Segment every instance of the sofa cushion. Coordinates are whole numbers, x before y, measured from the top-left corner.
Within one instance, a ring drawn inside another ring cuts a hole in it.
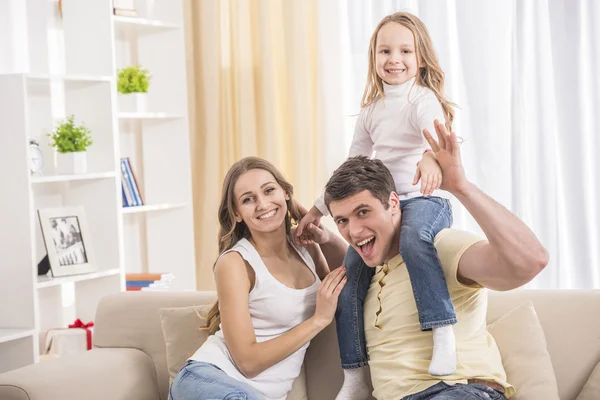
[[[532,303],[530,301],[509,312],[488,326],[488,330],[494,338],[498,346],[507,376],[507,381],[515,387],[518,393],[511,399],[523,400],[554,399],[559,400],[558,389],[550,356],[547,349],[545,336]]]
[[[204,329],[206,326],[206,317],[211,306],[209,305],[202,305],[179,308],[163,308],[159,309],[159,313],[166,347],[166,353],[167,367],[169,374],[169,384],[171,384],[178,372],[185,362],[204,342],[208,336],[208,332]]]
[[[598,363],[588,379],[581,392],[577,398],[577,400],[595,400],[600,399],[600,363]]]
[[[167,366],[171,383],[184,363],[204,342],[208,338],[207,331],[201,328],[206,327],[206,317],[210,309],[211,305],[204,305],[179,308],[163,308],[159,310],[160,317],[166,348]],[[306,380],[304,366],[298,377],[294,382],[292,389],[287,398],[289,400],[304,400],[308,399],[306,392]]]

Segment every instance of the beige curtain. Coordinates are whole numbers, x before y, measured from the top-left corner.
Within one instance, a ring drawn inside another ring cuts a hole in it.
[[[272,161],[294,185],[296,196],[303,204],[309,205],[315,198],[327,177],[321,162],[324,149],[318,143],[319,120],[317,114],[318,101],[317,64],[317,0],[188,0],[186,4],[186,37],[187,41],[192,163],[198,290],[214,289],[212,266],[217,256],[217,239],[218,227],[217,212],[223,178],[231,164],[245,156],[256,155]]]

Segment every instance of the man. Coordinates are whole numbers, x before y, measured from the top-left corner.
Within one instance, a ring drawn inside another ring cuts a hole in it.
[[[441,378],[431,376],[427,372],[433,349],[431,332],[421,332],[409,277],[399,252],[399,242],[401,215],[400,204],[391,175],[381,161],[360,157],[350,158],[335,171],[325,187],[325,201],[341,234],[361,255],[366,265],[376,269],[364,303],[364,322],[366,343],[375,397],[379,400],[444,400],[474,398],[505,399],[516,392],[507,381],[496,344],[486,329],[487,291],[482,289],[511,290],[529,282],[546,266],[548,259],[546,250],[527,226],[514,215],[485,194],[465,177],[456,136],[447,132],[442,124],[435,121],[438,142],[425,130],[424,135],[435,154],[443,173],[442,189],[450,192],[464,205],[481,227],[488,240],[483,240],[470,233],[447,229],[437,234],[434,244],[443,267],[449,290],[459,321],[454,327],[456,337],[458,363],[454,374]],[[362,252],[358,243],[364,243],[366,238],[372,241],[367,252]]]

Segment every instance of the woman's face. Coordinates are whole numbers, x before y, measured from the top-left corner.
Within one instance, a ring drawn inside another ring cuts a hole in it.
[[[240,176],[235,184],[233,192],[235,198],[236,210],[236,222],[244,221],[251,232],[257,232],[266,233],[275,231],[283,226],[285,230],[285,217],[288,211],[286,201],[289,197],[277,182],[273,175],[268,171],[261,169],[253,169]]]

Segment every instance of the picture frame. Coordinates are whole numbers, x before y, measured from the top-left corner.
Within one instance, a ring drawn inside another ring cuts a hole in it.
[[[69,207],[38,209],[38,215],[43,238],[50,265],[50,269],[53,277],[58,277],[92,272],[97,271],[91,239],[84,208],[79,206]]]

